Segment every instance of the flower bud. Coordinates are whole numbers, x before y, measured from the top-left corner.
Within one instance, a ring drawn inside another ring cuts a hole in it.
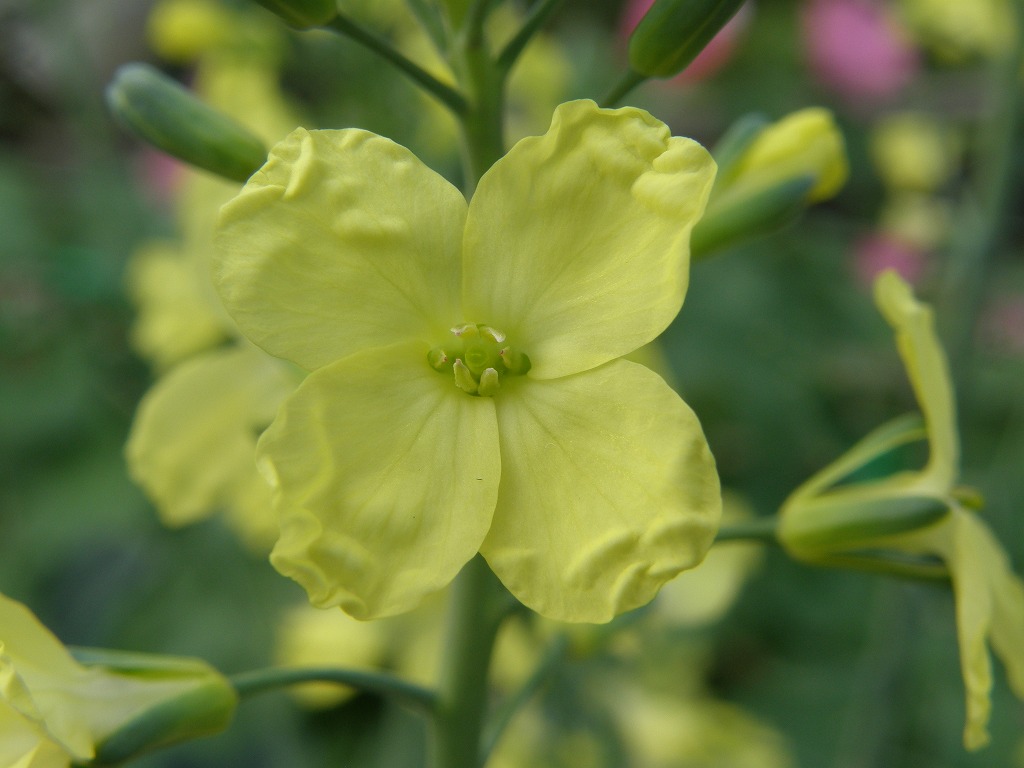
[[[843,138],[830,112],[822,108],[806,108],[790,114],[763,129],[749,143],[726,178],[720,179],[712,193],[712,200],[752,189],[761,189],[801,176],[811,176],[816,180],[807,197],[807,202],[818,202],[835,195],[845,182],[848,174],[848,167]]]
[[[795,112],[772,124],[766,124],[760,116],[753,115],[742,118],[728,131],[713,151],[719,170],[705,214],[693,231],[691,249],[694,257],[699,258],[719,249],[774,232],[793,221],[808,205],[834,195],[845,181],[848,171],[843,139],[827,109],[813,108]]]
[[[690,64],[719,31],[737,12],[744,0],[656,0],[631,35],[628,52],[630,65],[635,72],[648,77],[668,78],[677,74]]]
[[[262,142],[233,120],[205,105],[186,89],[148,65],[134,63],[121,66],[108,88],[106,95],[109,108],[118,120],[136,135],[169,154],[193,165],[231,179],[243,182],[265,162],[267,151]]]
[[[335,0],[255,0],[261,5],[280,17],[291,26],[297,29],[307,29],[322,26],[333,19],[337,14],[337,10]]]

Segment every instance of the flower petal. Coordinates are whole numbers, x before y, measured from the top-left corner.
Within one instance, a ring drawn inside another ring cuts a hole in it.
[[[312,603],[320,607],[339,605],[357,619],[377,618],[410,610],[426,595],[445,586],[477,551],[490,523],[497,494],[500,469],[494,402],[489,398],[469,396],[457,389],[453,379],[431,369],[425,360],[429,347],[416,341],[358,353],[311,374],[287,402],[260,442],[258,452],[261,467],[277,488],[282,532],[271,558],[276,569],[305,586]]]
[[[507,588],[527,606],[549,618],[571,621],[603,622],[651,600],[662,584],[701,561],[715,536],[721,509],[721,497],[714,462],[695,414],[657,375],[639,365],[620,360],[582,374],[549,381],[527,381],[510,386],[496,398],[502,453],[502,482],[493,524],[480,551]]]
[[[471,202],[466,224],[463,297],[467,321],[485,323],[501,330],[533,360],[533,377],[549,378],[586,370],[632,351],[657,336],[679,312],[687,286],[690,230],[702,214],[714,177],[714,162],[704,148],[689,139],[670,137],[669,128],[639,109],[602,110],[587,100],[560,105],[546,135],[521,140],[483,176]]]
[[[949,571],[954,590],[961,669],[966,690],[966,723],[964,731],[964,746],[974,751],[990,741],[987,727],[991,708],[992,669],[988,645],[992,646],[1005,665],[1012,689],[1018,697],[1024,698],[1024,583],[1014,573],[1004,550],[983,521],[973,512],[954,506],[943,522],[898,540],[903,551],[936,555],[943,559]]]
[[[126,446],[129,471],[153,501],[164,523],[171,526],[187,525],[226,507],[234,525],[252,544],[267,547],[277,535],[277,522],[272,510],[270,489],[255,467],[255,450],[257,434],[269,424],[281,402],[300,382],[290,366],[250,346],[211,352],[182,364],[157,381],[140,403]]]
[[[129,261],[127,277],[130,293],[138,311],[132,330],[132,345],[137,352],[161,369],[166,369],[186,358],[224,341],[233,331],[230,321],[223,312],[207,279],[204,285],[198,263],[172,243],[155,241],[142,246]]]
[[[908,284],[894,271],[888,270],[879,276],[875,283],[875,299],[879,309],[896,332],[896,342],[925,420],[930,446],[928,463],[921,475],[921,487],[944,494],[951,488],[958,473],[959,454],[954,397],[946,358],[936,336],[931,308],[916,300]]]
[[[359,350],[416,338],[441,339],[453,323],[459,322],[460,240],[467,205],[460,192],[404,148],[388,140],[362,130],[316,131],[296,130],[272,150],[267,164],[248,181],[241,194],[222,208],[214,279],[228,309],[245,335],[269,352],[312,370]]]

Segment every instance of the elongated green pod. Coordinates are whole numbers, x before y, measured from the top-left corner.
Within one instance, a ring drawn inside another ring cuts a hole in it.
[[[635,72],[648,77],[667,78],[676,75],[692,62],[723,26],[736,14],[744,0],[656,0],[631,35],[628,52],[630,65]]]
[[[235,121],[204,104],[192,93],[154,68],[139,62],[121,66],[105,92],[108,106],[118,121],[137,136],[174,157],[227,178],[243,182],[266,161],[267,151],[263,143]]]

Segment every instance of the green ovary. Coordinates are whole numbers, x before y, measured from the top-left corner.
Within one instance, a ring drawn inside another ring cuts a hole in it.
[[[529,371],[531,363],[528,357],[508,344],[504,333],[487,325],[475,324],[464,324],[451,329],[452,338],[447,342],[430,350],[427,357],[428,363],[436,370],[443,373],[453,372],[456,386],[468,394],[479,396],[493,396],[498,392],[502,378],[508,375],[523,375]]]

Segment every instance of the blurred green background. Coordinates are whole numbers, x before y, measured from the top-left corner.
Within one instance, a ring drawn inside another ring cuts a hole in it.
[[[65,643],[201,656],[228,673],[268,664],[279,611],[301,598],[301,590],[244,548],[218,519],[174,532],[163,528],[145,497],[126,476],[122,451],[134,409],[153,376],[126,341],[133,314],[124,290],[124,266],[141,239],[174,232],[173,213],[145,181],[146,155],[109,119],[102,91],[119,64],[146,59],[187,80],[186,70],[158,61],[145,41],[148,4],[134,0],[5,0],[0,12],[0,591],[28,603]],[[951,207],[954,234],[964,225],[960,210],[986,160],[986,128],[1006,98],[984,57],[949,66],[928,57],[908,88],[884,103],[855,102],[823,86],[808,67],[800,23],[802,2],[760,2],[734,56],[718,74],[688,87],[646,84],[628,101],[647,107],[679,133],[712,144],[735,118],[755,110],[773,117],[816,103],[834,109],[847,137],[852,178],[837,199],[811,209],[792,229],[694,265],[686,306],[664,341],[682,393],[702,420],[726,486],[743,494],[760,514],[772,513],[796,485],[882,421],[915,407],[888,329],[874,308],[856,262],[858,243],[876,228],[886,191],[868,153],[872,126],[887,113],[908,108],[924,110],[955,131],[962,144],[961,166],[941,193]],[[1024,712],[997,672],[991,747],[972,755],[962,749],[963,701],[951,595],[940,587],[803,567],[772,549],[723,622],[698,632],[713,643],[710,689],[779,729],[805,768],[1024,766]],[[981,489],[987,500],[985,515],[1019,568],[1024,564],[1024,316],[1011,310],[1024,300],[1020,198],[1024,143],[1015,140],[1004,163],[1012,179],[994,243],[942,244],[928,254],[918,292],[936,308],[957,379],[965,481]],[[230,766],[413,765],[422,734],[406,715],[364,695],[329,711],[306,713],[281,694],[244,702],[229,733],[140,760],[146,766]],[[296,34],[289,36],[282,74],[286,89],[316,127],[367,127],[416,147],[414,93],[400,77],[346,41]],[[623,60],[619,3],[575,0],[558,13],[551,30],[574,64],[568,96],[597,96],[614,80]],[[369,756],[380,732],[385,750]]]

